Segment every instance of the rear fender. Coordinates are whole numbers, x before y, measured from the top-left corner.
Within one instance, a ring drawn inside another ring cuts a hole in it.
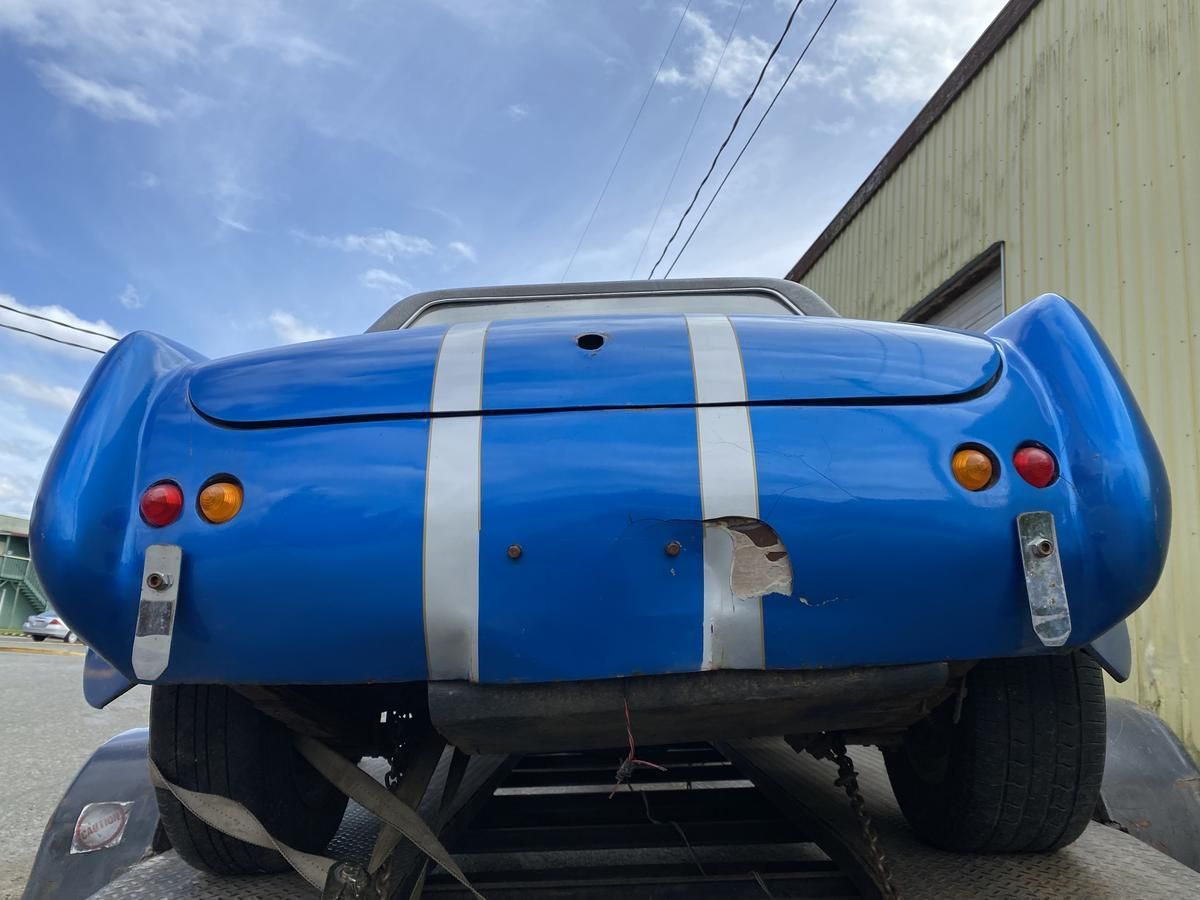
[[[68,614],[70,627],[88,645],[112,611],[108,604],[79,602],[82,597],[112,598],[130,532],[128,525],[138,506],[138,487],[134,481],[145,419],[155,397],[179,378],[186,367],[205,358],[188,348],[156,335],[137,331],[125,337],[104,355],[86,384],[49,459],[34,506],[30,525],[31,554],[38,575],[58,611]]]
[[[1077,572],[1087,583],[1069,592],[1085,597],[1118,596],[1132,598],[1126,610],[1115,610],[1114,625],[1136,609],[1151,593],[1160,577],[1168,549],[1171,514],[1169,485],[1163,460],[1135,398],[1103,340],[1079,309],[1059,295],[1048,294],[1038,297],[998,323],[986,333],[1005,347],[1008,360],[1025,370],[1025,376],[1039,385],[1048,405],[1047,416],[1060,429],[1060,477],[1073,488],[1089,556]]]

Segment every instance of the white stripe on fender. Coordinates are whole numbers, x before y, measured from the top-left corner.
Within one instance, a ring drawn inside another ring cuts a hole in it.
[[[429,679],[478,681],[479,556],[480,502],[481,416],[472,415],[430,419],[426,479],[423,558],[423,612]],[[481,410],[483,362],[487,323],[463,323],[450,326],[443,339],[435,369],[431,400],[431,413]]]
[[[758,518],[758,488],[753,438],[747,406],[696,407],[702,515],[706,521],[724,517]],[[727,528],[704,527],[704,583],[703,669],[762,668],[765,664],[761,598],[738,598],[732,591],[733,542]],[[685,316],[691,347],[697,404],[730,403],[745,404],[747,397],[745,375],[737,337],[729,317],[713,315]]]

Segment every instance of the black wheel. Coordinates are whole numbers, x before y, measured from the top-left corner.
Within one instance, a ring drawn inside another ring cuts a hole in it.
[[[298,850],[321,853],[338,828],[348,800],[298,755],[286,727],[262,713],[239,693],[222,686],[181,685],[153,687],[150,708],[150,756],[168,781],[194,791],[224,795],[245,805],[274,837]],[[214,830],[188,812],[168,790],[156,790],[162,824],[170,843],[184,860],[194,867],[220,874],[257,874],[281,871],[289,867],[279,852],[251,845]]]
[[[31,635],[32,640],[36,642],[41,642],[45,640],[45,635]]]
[[[1104,686],[1099,665],[1079,651],[1068,655],[984,661],[968,674],[958,722],[953,721],[958,698],[953,698],[908,730],[903,747],[884,753],[890,780],[901,810],[920,838],[943,849],[964,852],[1051,851],[1070,844],[1083,832],[1097,803],[1104,768],[1106,729]]]

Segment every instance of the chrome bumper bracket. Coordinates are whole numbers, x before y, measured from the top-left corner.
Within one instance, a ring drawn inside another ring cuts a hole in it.
[[[1046,647],[1060,647],[1067,641],[1071,630],[1070,613],[1060,559],[1053,514],[1045,511],[1035,511],[1017,515],[1017,529],[1033,629],[1038,638]]]
[[[176,545],[154,544],[146,548],[138,614],[133,644],[132,663],[136,677],[143,681],[151,681],[162,675],[169,661],[182,558],[181,548]]]

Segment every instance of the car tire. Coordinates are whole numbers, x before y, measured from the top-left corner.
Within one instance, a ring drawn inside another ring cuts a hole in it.
[[[68,632],[63,639],[65,643],[71,644],[76,643],[78,639],[76,635],[72,632]]]
[[[1062,655],[984,661],[968,673],[960,710],[955,696],[906,731],[903,747],[885,752],[886,765],[899,806],[918,836],[935,847],[958,852],[1049,852],[1070,844],[1085,830],[1099,797],[1105,755],[1106,723],[1103,675],[1097,664],[1081,652]]]
[[[45,635],[31,635],[32,640],[36,642],[41,642],[45,640]]]
[[[272,836],[293,848],[311,853],[322,852],[340,825],[348,799],[300,756],[285,726],[256,709],[245,697],[225,686],[180,685],[153,687],[150,708],[150,757],[168,781],[193,791],[218,794],[236,800],[250,810]],[[169,790],[156,790],[161,821],[171,844],[185,861],[196,868],[223,875],[272,873],[289,868],[279,852],[258,847],[225,835],[189,813]]]

